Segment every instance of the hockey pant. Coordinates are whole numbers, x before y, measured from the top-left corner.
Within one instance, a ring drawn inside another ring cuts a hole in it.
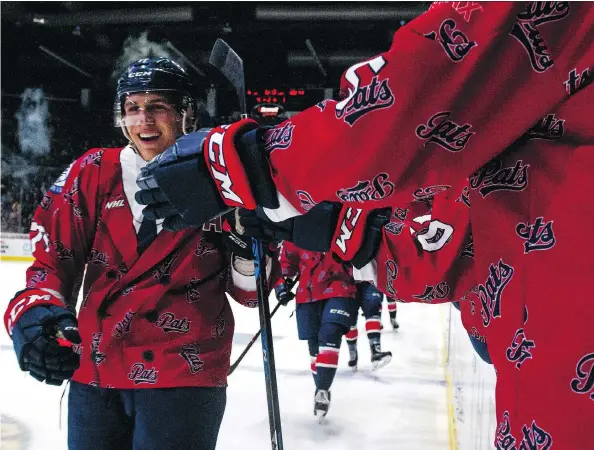
[[[299,339],[308,341],[309,352],[311,359],[311,369],[317,389],[329,390],[333,381],[337,368],[342,336],[346,334],[357,312],[357,305],[355,299],[340,297],[336,297],[309,303],[297,304],[296,313]]]

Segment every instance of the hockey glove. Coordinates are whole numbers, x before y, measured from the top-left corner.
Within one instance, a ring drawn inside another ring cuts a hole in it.
[[[21,370],[27,371],[36,379],[51,385],[61,385],[64,380],[71,378],[80,364],[80,355],[73,350],[72,345],[81,343],[76,317],[66,307],[56,305],[62,301],[45,291],[34,289],[19,292],[9,305],[5,318],[5,322],[12,338],[15,351]]]
[[[249,118],[230,125],[221,126],[211,130],[203,129],[180,138],[175,144],[153,159],[141,172],[136,182],[141,189],[136,195],[136,202],[147,205],[143,211],[144,215],[154,220],[165,219],[163,226],[166,230],[175,231],[192,226],[198,227],[236,206],[254,210],[257,205],[274,209],[279,207],[277,195],[266,156],[261,144],[263,131],[257,129],[257,123]]]
[[[291,290],[287,284],[287,281],[284,282],[275,287],[275,292],[278,302],[285,306],[291,301],[295,298],[295,294],[292,293]]]

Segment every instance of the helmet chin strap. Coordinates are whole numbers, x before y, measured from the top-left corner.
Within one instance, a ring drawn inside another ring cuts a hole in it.
[[[196,125],[195,120],[194,113],[191,107],[186,110],[183,110],[182,117],[182,131],[184,135],[186,135],[196,130]],[[189,127],[188,125],[187,121],[189,123]]]

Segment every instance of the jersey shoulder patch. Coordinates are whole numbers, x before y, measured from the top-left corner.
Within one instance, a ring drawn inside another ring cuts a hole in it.
[[[70,172],[76,161],[73,161],[64,171],[58,178],[49,190],[53,193],[58,194],[60,194],[66,182],[68,176]]]

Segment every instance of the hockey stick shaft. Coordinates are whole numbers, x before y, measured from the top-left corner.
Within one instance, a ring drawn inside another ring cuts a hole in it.
[[[234,372],[243,359],[255,342],[256,342],[262,331],[260,328],[257,333],[253,337],[248,344],[244,350],[237,359],[230,367],[229,374],[230,376]],[[295,280],[287,282],[287,286],[290,291],[297,282],[299,277],[298,276]],[[279,302],[272,311],[270,315],[271,319],[283,304]]]
[[[263,353],[263,357],[271,439],[272,450],[283,450],[283,445],[280,412],[275,367],[274,352],[268,298],[269,292],[267,284],[262,242],[253,238],[253,251],[255,259],[255,275],[256,279]],[[242,117],[247,117],[247,110],[245,86],[245,78],[242,59],[236,54],[226,42],[221,39],[217,39],[210,56],[209,63],[220,71],[234,87],[238,95]]]
[[[250,341],[244,350],[237,359],[230,367],[229,374],[230,376],[234,372],[245,356],[259,337],[262,331],[260,328]],[[276,312],[282,304],[278,303],[272,311],[271,314],[271,319],[275,314]]]
[[[272,449],[275,450],[283,450],[283,445],[281,423],[275,365],[275,360],[268,297],[269,292],[266,277],[266,271],[262,264],[264,259],[263,246],[261,241],[254,239],[253,244],[255,259],[257,289],[259,300],[259,308],[260,326],[262,333],[262,346],[268,408]]]

